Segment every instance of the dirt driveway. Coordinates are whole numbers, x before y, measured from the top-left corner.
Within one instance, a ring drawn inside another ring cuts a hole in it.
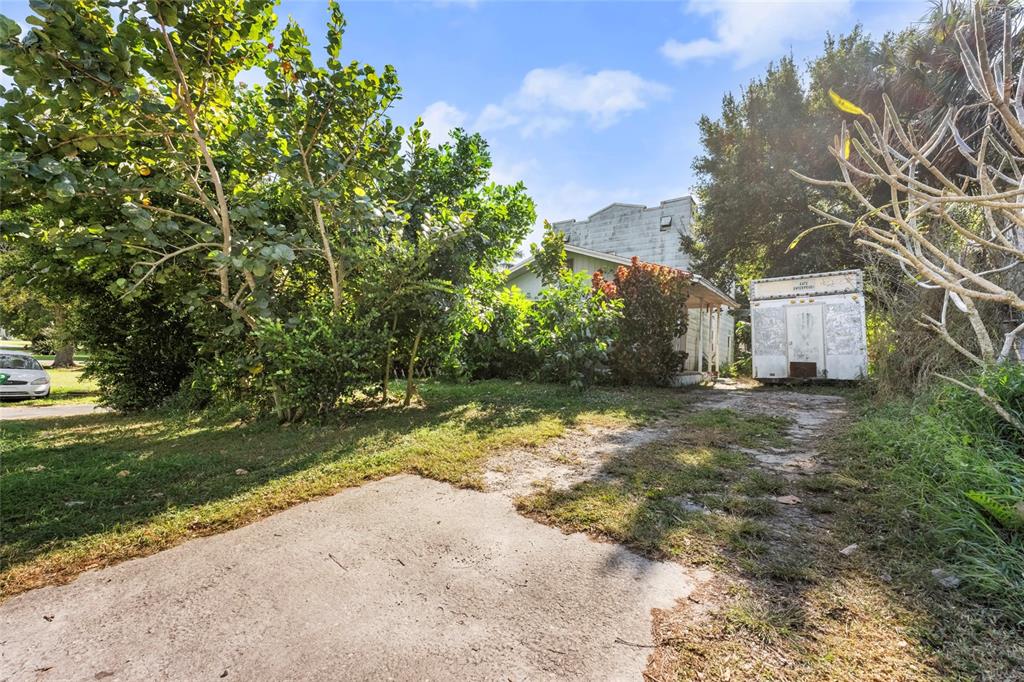
[[[519,516],[504,496],[460,489],[414,476],[398,476],[297,507],[239,530],[194,541],[156,555],[87,574],[67,586],[44,588],[13,598],[0,609],[3,638],[0,678],[7,679],[343,679],[638,679],[652,643],[651,608],[669,608],[689,594],[702,574],[689,575],[679,564],[650,562],[617,546],[562,532]]]

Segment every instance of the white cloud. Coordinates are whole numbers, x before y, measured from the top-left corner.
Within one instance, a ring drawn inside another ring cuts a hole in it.
[[[481,130],[492,130],[506,128],[520,123],[521,118],[498,105],[492,104],[487,104],[479,115],[475,124],[475,128]]]
[[[467,118],[466,113],[445,101],[437,101],[427,106],[420,116],[431,135],[432,143],[439,144],[450,141],[450,131],[463,125]]]
[[[506,185],[525,180],[527,175],[538,166],[538,160],[531,158],[515,161],[507,159],[494,150],[491,155],[493,163],[490,174],[491,180],[498,184]]]
[[[568,127],[578,118],[582,118],[592,127],[599,130],[609,127],[631,112],[645,108],[653,101],[667,97],[670,91],[667,86],[647,80],[632,72],[624,70],[602,70],[590,74],[565,66],[556,68],[536,68],[527,73],[518,90],[499,104],[488,104],[478,117],[474,127],[481,131],[501,129],[516,126],[524,136],[552,134]]]
[[[777,58],[782,55],[795,43],[811,38],[819,40],[824,31],[845,25],[850,21],[853,0],[691,0],[687,12],[710,17],[714,28],[714,37],[703,37],[686,42],[670,39],[661,46],[660,51],[669,61],[679,64],[695,59],[708,59],[728,56],[733,58],[737,67],[747,66],[763,59]]]

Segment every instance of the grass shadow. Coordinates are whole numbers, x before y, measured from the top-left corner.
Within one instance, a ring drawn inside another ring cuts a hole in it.
[[[406,410],[392,405],[377,410],[351,411],[335,419],[283,426],[269,420],[244,421],[234,417],[153,412],[126,416],[109,414],[3,423],[0,428],[3,545],[0,554],[0,570],[34,570],[33,562],[60,561],[63,570],[74,570],[78,555],[113,560],[169,546],[184,537],[215,532],[259,518],[273,511],[368,480],[406,471],[461,485],[477,485],[481,462],[492,449],[509,445],[536,445],[585,419],[613,419],[635,424],[657,411],[677,408],[680,394],[667,391],[653,397],[611,390],[580,392],[565,388],[494,381],[462,385],[425,382],[420,386],[423,404]]]

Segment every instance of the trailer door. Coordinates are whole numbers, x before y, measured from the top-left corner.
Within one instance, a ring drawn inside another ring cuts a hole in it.
[[[786,307],[786,322],[788,346],[789,376],[795,378],[812,378],[825,375],[823,309],[822,305],[797,305]]]

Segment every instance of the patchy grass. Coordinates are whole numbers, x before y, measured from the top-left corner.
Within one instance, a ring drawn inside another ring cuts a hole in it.
[[[920,576],[934,566],[918,554],[913,537],[894,539],[880,528],[864,529],[880,521],[861,507],[881,503],[869,484],[849,471],[851,453],[843,444],[864,441],[859,430],[846,423],[816,446],[827,450],[838,471],[788,479],[757,468],[752,458],[733,449],[785,445],[785,421],[724,409],[679,416],[679,430],[664,441],[647,444],[608,463],[598,477],[563,491],[543,490],[516,502],[523,512],[567,530],[588,532],[623,543],[649,556],[715,567],[718,577],[695,595],[695,601],[712,607],[681,606],[656,621],[657,648],[649,671],[651,679],[718,680],[814,680],[829,679],[926,680],[950,678],[1024,679],[1024,649],[1020,630],[997,613],[954,594],[933,589],[909,591],[881,570],[896,560]],[[797,493],[803,502],[795,506],[778,505],[771,497]],[[846,557],[838,551],[854,541],[862,547]],[[906,507],[892,506],[884,513],[900,515]],[[881,543],[865,537],[865,532],[878,533]]]
[[[704,442],[711,440],[717,445],[739,446],[748,448],[769,446],[780,447],[786,444],[786,430],[791,424],[791,420],[781,417],[757,414],[742,415],[730,409],[713,409],[696,412],[687,415],[683,425],[688,429],[697,431]]]
[[[728,559],[720,551],[721,547],[757,548],[765,526],[746,517],[767,516],[774,512],[774,502],[745,497],[739,492],[758,478],[750,469],[750,456],[726,448],[756,444],[758,438],[783,445],[788,420],[760,415],[741,415],[731,410],[709,410],[688,413],[678,418],[679,430],[666,440],[647,444],[606,464],[601,477],[564,490],[545,490],[517,501],[519,510],[569,530],[598,533],[650,555],[662,558],[684,558],[693,564],[719,564]],[[781,484],[766,477],[761,484],[781,490]]]
[[[681,407],[687,395],[676,391],[591,390],[583,393],[555,386],[486,382],[463,386],[426,382],[420,388],[425,404],[411,409],[390,408],[348,415],[336,423],[279,426],[275,423],[158,413],[129,416],[106,415],[20,422],[0,422],[3,545],[0,551],[0,595],[6,596],[46,584],[67,581],[84,570],[159,551],[191,537],[212,534],[248,523],[290,506],[394,473],[411,472],[465,486],[479,485],[480,464],[493,449],[510,446],[538,445],[575,425],[594,422],[606,424],[639,423]]]
[[[791,484],[781,476],[756,469],[750,469],[745,474],[733,487],[733,492],[740,495],[750,496],[765,495],[781,495]]]

